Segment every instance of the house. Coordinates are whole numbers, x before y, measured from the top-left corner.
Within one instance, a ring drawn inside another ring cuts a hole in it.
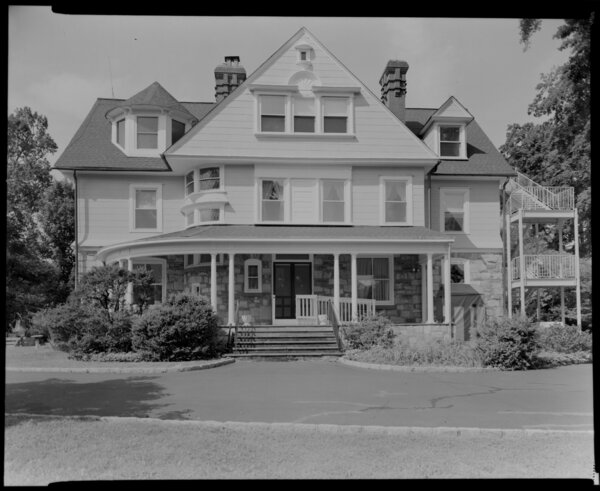
[[[209,298],[223,325],[236,324],[241,316],[248,324],[271,326],[312,323],[331,306],[342,324],[370,311],[382,312],[401,329],[443,337],[451,336],[451,283],[468,283],[480,294],[487,316],[503,314],[503,260],[501,188],[514,173],[464,105],[452,96],[435,108],[406,107],[408,63],[390,60],[381,74],[381,96],[375,95],[306,28],[301,29],[249,76],[235,55],[215,68],[216,102],[180,102],[157,82],[126,100],[99,98],[54,167],[72,176],[76,184],[78,275],[98,264],[118,263],[127,268],[144,267],[155,271],[155,302],[164,302],[168,294],[184,291]],[[443,307],[436,317],[433,300],[443,286]],[[129,300],[135,304],[135,292],[130,291]]]

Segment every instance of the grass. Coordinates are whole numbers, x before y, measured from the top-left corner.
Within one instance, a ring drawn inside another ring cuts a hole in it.
[[[5,355],[6,367],[25,368],[35,367],[46,368],[90,368],[94,367],[111,368],[124,368],[127,366],[133,366],[137,368],[162,368],[190,364],[195,364],[202,363],[202,361],[192,362],[132,362],[110,361],[83,361],[68,359],[68,353],[56,350],[48,344],[36,348],[25,346],[24,347],[6,346]]]
[[[304,429],[273,427],[244,427],[196,425],[189,422],[42,418],[29,420],[18,417],[6,421],[4,485],[46,485],[52,482],[68,480],[162,479],[258,479],[301,478],[331,479],[356,478],[588,478],[592,476],[593,436],[588,434],[541,434],[521,436],[470,436],[413,434],[393,435],[363,431],[348,433],[319,432],[309,425]]]

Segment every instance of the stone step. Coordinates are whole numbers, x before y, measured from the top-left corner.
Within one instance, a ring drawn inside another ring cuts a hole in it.
[[[244,332],[304,332],[332,332],[333,328],[330,326],[247,326],[245,327],[237,327],[237,333]]]
[[[251,338],[249,339],[264,338],[291,338],[296,337],[300,338],[321,337],[327,337],[334,336],[333,330],[326,332],[261,332],[257,333],[251,332],[238,332],[237,337],[239,339],[244,339]]]
[[[273,359],[280,358],[285,359],[290,358],[319,357],[328,357],[326,356],[338,357],[342,355],[342,353],[338,351],[323,351],[307,352],[303,351],[295,352],[291,351],[287,352],[271,352],[258,351],[250,353],[232,353],[227,356],[238,358],[268,358]]]
[[[301,345],[291,344],[287,345],[275,345],[277,346],[268,345],[235,347],[233,352],[248,351],[291,351],[304,351],[327,350],[338,350],[337,345],[317,344],[306,346],[308,345]]]
[[[308,345],[315,344],[337,344],[335,337],[322,337],[320,338],[273,338],[250,340],[238,339],[236,346],[237,345],[264,345],[262,344],[277,345],[302,344]]]

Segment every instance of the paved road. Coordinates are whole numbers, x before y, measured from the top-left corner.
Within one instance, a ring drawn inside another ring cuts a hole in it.
[[[331,361],[264,362],[239,361],[233,364],[204,371],[167,373],[154,375],[47,373],[6,373],[6,412],[70,415],[130,416],[223,421],[245,421],[436,427],[529,428],[573,430],[593,430],[592,368],[590,364],[524,372],[450,373],[411,373],[379,371],[347,366]]]

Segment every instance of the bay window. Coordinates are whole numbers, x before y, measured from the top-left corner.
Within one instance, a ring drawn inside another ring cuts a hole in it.
[[[154,149],[158,148],[158,117],[137,117],[137,149]]]
[[[377,303],[386,304],[393,303],[393,285],[392,281],[393,277],[392,271],[393,263],[392,257],[357,257],[357,276],[358,288],[357,293],[359,298],[374,299]]]
[[[193,193],[194,191],[194,171],[191,171],[185,175],[185,195],[186,196]]]
[[[216,189],[220,188],[220,167],[211,167],[209,168],[199,169],[198,189],[201,191]]]

